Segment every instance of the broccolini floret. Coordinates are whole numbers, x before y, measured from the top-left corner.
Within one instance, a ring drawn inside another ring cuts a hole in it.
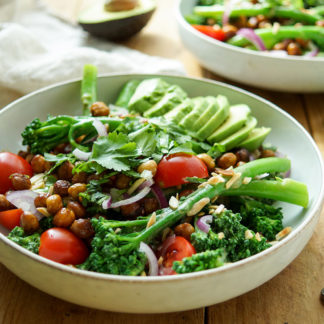
[[[17,244],[30,251],[34,253],[38,254],[40,242],[40,235],[39,233],[35,233],[31,235],[26,235],[23,229],[23,228],[17,226],[9,233],[8,238]]]
[[[173,264],[173,270],[180,274],[185,273],[195,272],[205,270],[216,268],[224,265],[226,259],[226,255],[225,250],[220,248],[220,249],[210,251],[210,250],[192,255],[191,257],[187,257],[180,261],[175,261]]]
[[[249,228],[256,232],[260,233],[264,236],[270,241],[275,239],[276,234],[282,230],[283,226],[282,222],[283,216],[281,209],[255,200],[250,199],[248,200],[246,199],[241,207],[240,212],[243,219],[242,223]]]

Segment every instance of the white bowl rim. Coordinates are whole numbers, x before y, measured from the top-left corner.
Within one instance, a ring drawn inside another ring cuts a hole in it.
[[[276,244],[265,250],[257,254],[236,262],[225,265],[221,267],[197,272],[167,276],[157,276],[147,277],[139,276],[135,277],[131,276],[106,274],[83,270],[81,270],[55,262],[40,256],[29,251],[8,239],[4,234],[0,233],[0,240],[11,248],[31,258],[38,263],[62,272],[66,272],[83,278],[88,278],[94,280],[104,280],[108,282],[139,283],[153,284],[156,282],[165,282],[176,281],[212,276],[219,273],[246,266],[251,263],[259,259],[262,259],[268,255],[273,253],[282,246],[287,244],[291,240],[295,239],[298,234],[304,230],[321,209],[324,201],[324,184],[322,181],[321,186],[320,193],[313,207],[309,212],[311,215],[306,219],[295,229],[287,236]],[[301,124],[297,120],[282,109],[265,99],[248,91],[239,88],[222,82],[202,78],[182,76],[172,74],[168,74],[112,73],[106,74],[99,74],[98,78],[113,77],[129,77],[133,78],[140,77],[167,77],[191,80],[212,84],[238,92],[251,97],[269,106],[276,111],[279,112],[292,121],[303,133],[311,143],[321,167],[321,174],[319,178],[323,178],[324,166],[321,154],[314,140]],[[70,80],[58,83],[45,87],[19,98],[0,110],[0,119],[3,112],[26,99],[57,87],[76,82],[80,82],[82,78],[75,78]]]
[[[320,63],[324,64],[324,57],[315,57],[313,58],[305,56],[292,56],[282,57],[268,54],[262,51],[256,51],[249,49],[243,48],[236,46],[214,39],[211,37],[207,36],[200,32],[194,29],[184,18],[180,10],[180,6],[184,0],[177,0],[176,9],[176,18],[181,25],[190,33],[192,33],[198,37],[206,41],[212,45],[218,46],[234,52],[247,54],[254,56],[262,57],[268,59],[275,60],[279,61],[282,60],[293,62],[297,62],[297,64],[310,63],[315,64]]]

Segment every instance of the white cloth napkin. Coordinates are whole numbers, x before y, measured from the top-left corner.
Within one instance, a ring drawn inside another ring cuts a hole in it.
[[[27,93],[45,86],[58,82],[80,77],[82,73],[83,65],[89,63],[96,65],[100,73],[119,72],[185,74],[182,64],[174,60],[150,56],[131,49],[89,36],[79,27],[72,26],[47,13],[42,9],[38,8],[24,13],[19,16],[19,22],[1,24],[0,29],[0,85],[23,93]]]

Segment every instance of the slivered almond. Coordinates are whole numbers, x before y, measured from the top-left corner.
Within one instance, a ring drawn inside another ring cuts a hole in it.
[[[116,234],[120,232],[121,232],[121,228],[116,228],[116,230],[114,231]]]
[[[225,238],[225,236],[223,232],[220,232],[216,235],[218,235],[218,239],[220,239],[220,240],[224,238]]]
[[[204,212],[200,212],[200,214],[199,212],[197,216],[200,217],[205,215],[205,213]]]
[[[203,188],[208,185],[208,184],[207,180],[206,182],[204,182],[198,185],[199,190],[201,188]]]
[[[140,178],[136,180],[128,190],[127,193],[130,195],[143,183],[147,180],[144,178]]]
[[[250,177],[244,177],[242,182],[243,184],[247,184],[251,182],[252,178]]]
[[[158,260],[158,265],[161,266],[163,262],[163,260],[164,260],[162,256],[160,256],[160,258]]]
[[[146,228],[148,228],[152,226],[156,221],[156,212],[153,212],[147,224]]]
[[[41,180],[42,182],[45,175],[45,173],[40,173],[38,174],[37,174],[30,178],[30,181],[32,185]]]
[[[209,184],[213,184],[212,185],[225,182],[225,180],[222,176],[218,174],[219,175],[216,175],[208,179],[207,183]]]
[[[233,176],[235,172],[234,171],[233,169],[227,169],[225,170],[220,168],[216,168],[215,171],[219,174],[226,176]]]
[[[145,271],[141,271],[143,272],[139,275],[142,276],[147,276]]]
[[[202,198],[201,200],[194,204],[190,211],[187,212],[187,216],[193,216],[199,213],[210,201],[210,199],[206,197],[207,198]]]
[[[246,230],[245,233],[245,239],[249,239],[248,240],[253,238],[254,237],[251,231],[250,230]]]
[[[52,186],[54,185],[50,186],[48,193],[50,195],[52,195],[54,191],[54,186]]]
[[[215,212],[216,214],[220,214],[225,210],[225,206],[222,204],[221,204],[216,208]]]
[[[285,237],[289,234],[291,233],[292,229],[291,227],[287,227],[285,228],[276,235],[276,240],[279,241]]]
[[[52,216],[51,215],[48,211],[47,208],[43,207],[39,207],[37,208],[36,208],[38,212],[40,212],[43,216],[48,217]]]
[[[236,183],[236,181],[238,181],[240,179],[241,175],[241,173],[239,172],[235,173],[234,174],[229,181],[225,184],[225,188],[228,189]]]
[[[261,240],[260,232],[259,234],[258,231],[255,235],[256,240],[260,242]]]
[[[217,194],[215,197],[211,199],[212,204],[213,203],[217,200],[219,196]]]
[[[172,195],[169,201],[169,205],[172,210],[176,210],[178,208],[179,204],[179,202],[177,198],[173,196]]]

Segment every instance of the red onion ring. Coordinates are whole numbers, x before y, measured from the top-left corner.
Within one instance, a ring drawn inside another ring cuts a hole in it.
[[[72,154],[78,159],[82,161],[88,161],[91,155],[91,152],[85,152],[80,150],[80,149],[77,148],[73,150]]]
[[[265,51],[267,50],[263,41],[255,32],[253,29],[249,28],[241,28],[237,33],[237,35],[239,35],[245,38],[251,42],[261,51]]]
[[[105,210],[109,209],[111,206],[112,202],[112,198],[110,196],[109,198],[103,201],[102,204],[102,208]]]
[[[156,184],[153,184],[151,188],[153,193],[157,199],[159,203],[161,209],[162,208],[167,208],[169,205],[167,200],[161,188]]]
[[[304,55],[306,57],[315,57],[317,56],[319,52],[319,48],[315,47],[317,48],[315,48],[311,51]]]
[[[35,215],[38,219],[39,220],[44,216],[40,213],[37,210],[34,203],[35,198],[39,196],[39,194],[31,190],[20,190],[18,191],[12,191],[8,193],[7,193],[6,197],[8,201],[16,207],[21,209],[25,212],[29,212]]]
[[[209,225],[212,221],[213,220],[213,216],[211,215],[207,215],[200,217],[197,221],[197,227],[202,231],[206,233],[208,233],[210,229],[210,225]]]
[[[107,136],[107,134],[108,134],[105,126],[100,120],[96,119],[93,121],[93,125],[96,130],[98,134],[98,136]]]
[[[149,268],[149,276],[157,276],[158,274],[158,261],[153,251],[148,245],[143,242],[140,243],[139,251],[145,253],[148,260]]]
[[[225,8],[224,13],[222,17],[222,23],[223,27],[229,23],[230,15],[232,10],[231,1],[232,0],[229,0],[225,1]]]
[[[151,188],[149,187],[145,187],[139,192],[135,195],[127,199],[122,200],[111,204],[110,208],[117,208],[122,206],[131,204],[140,200],[143,198],[150,192]]]
[[[149,179],[145,181],[138,187],[138,190],[141,190],[146,187],[151,187],[154,183],[153,179]]]

